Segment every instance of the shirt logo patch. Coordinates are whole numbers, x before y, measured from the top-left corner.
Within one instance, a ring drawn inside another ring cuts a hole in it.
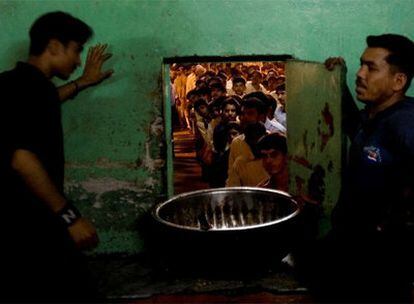
[[[376,163],[380,163],[382,160],[380,152],[380,149],[376,147],[372,146],[367,146],[369,147],[364,147],[364,152],[368,159],[369,160]]]

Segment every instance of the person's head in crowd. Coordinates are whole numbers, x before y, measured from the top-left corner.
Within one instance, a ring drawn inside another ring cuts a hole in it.
[[[267,98],[266,94],[265,94],[261,91],[256,91],[245,95],[243,98],[243,100],[245,100],[251,98],[256,98],[260,99],[263,103],[267,103]]]
[[[230,62],[226,62],[224,65],[224,67],[223,72],[227,75],[227,79],[230,79],[232,74],[231,73],[231,68],[232,70],[231,64]]]
[[[194,72],[197,77],[201,77],[206,71],[206,70],[202,65],[198,64],[197,64],[194,69]]]
[[[196,90],[196,95],[197,93],[198,98],[202,98],[209,102],[211,98],[211,90],[207,87],[203,87],[201,88]]]
[[[261,72],[257,70],[254,70],[251,76],[251,80],[253,85],[257,86],[261,84],[263,79],[263,76]]]
[[[210,70],[206,72],[203,76],[206,83],[208,84],[209,80],[214,77],[216,77],[216,73],[213,71]]]
[[[248,73],[249,67],[245,65],[242,65],[241,69],[242,73],[242,75],[246,80],[248,76]]]
[[[227,75],[223,72],[221,72],[217,74],[217,77],[221,79],[222,84],[225,86],[227,81]]]
[[[252,80],[253,74],[255,71],[259,71],[258,70],[257,66],[253,65],[249,65],[251,66],[248,66],[247,71],[247,80]]]
[[[286,92],[285,85],[284,83],[280,85],[277,88],[278,102],[283,106],[285,106],[286,98]]]
[[[200,98],[197,93],[197,91],[198,90],[195,89],[191,90],[187,93],[186,98],[190,104],[194,104],[196,101],[196,100]]]
[[[175,80],[178,74],[176,70],[172,69],[170,69],[169,74],[170,78],[170,82],[173,83],[174,83]]]
[[[276,66],[276,70],[279,76],[284,76],[285,74],[285,64],[282,62],[278,62]]]
[[[274,114],[277,107],[277,102],[275,98],[273,96],[269,95],[265,95],[267,100],[266,102],[267,110],[267,116],[270,120],[274,118]]]
[[[257,144],[257,150],[262,161],[263,166],[269,175],[276,175],[284,171],[287,167],[287,145],[286,138],[284,135],[277,133],[272,133],[267,135],[266,135],[259,140]]]
[[[230,122],[226,125],[227,133],[227,138],[228,144],[231,144],[234,139],[235,138],[241,134],[241,125],[235,122]]]
[[[234,98],[232,97],[227,97],[222,103],[221,107],[222,121],[225,122],[236,121],[239,114],[240,109],[240,105],[238,101]]]
[[[243,96],[245,91],[246,91],[246,82],[244,78],[242,77],[237,77],[232,79],[232,84],[233,82],[232,89],[236,95],[241,96]]]
[[[222,84],[222,82],[221,78],[220,78],[216,76],[211,78],[210,78],[207,83],[210,88],[212,88],[210,87],[214,84]]]
[[[243,132],[245,137],[244,139],[245,141],[249,146],[255,157],[259,156],[257,148],[257,143],[259,139],[266,135],[266,129],[262,122],[253,122],[252,123],[248,123],[245,127]]]
[[[201,79],[196,80],[196,89],[206,88],[207,86],[207,85],[204,78],[199,78]]]
[[[260,99],[252,97],[247,99],[243,100],[241,105],[240,122],[242,126],[242,128],[244,128],[250,123],[263,122],[261,123],[265,122],[266,118],[267,111],[266,106]]]
[[[233,67],[233,69],[232,67],[230,71],[231,75],[231,79],[237,78],[238,77],[242,77],[242,72],[238,69],[235,67]]]
[[[213,119],[220,117],[221,113],[221,106],[224,101],[226,98],[225,96],[221,96],[221,97],[211,101],[208,106],[209,106],[210,118]]]
[[[273,68],[269,70],[267,74],[267,78],[271,77],[275,77],[277,78],[279,76],[277,71],[275,71],[277,70]]]
[[[193,72],[195,68],[196,67],[190,64],[184,64],[183,66],[184,70],[184,74],[187,76],[191,74],[192,72],[193,74]]]
[[[276,76],[271,76],[267,78],[267,90],[270,92],[275,92],[277,88],[279,82],[278,81]]]
[[[216,75],[218,71],[217,63],[211,62],[213,63],[209,63],[209,70],[215,73]]]
[[[280,86],[285,84],[285,76],[283,75],[279,75],[277,78],[277,89],[276,87],[277,91]]]
[[[181,65],[178,65],[176,70],[177,72],[177,76],[180,75],[180,76],[184,74],[185,74],[185,67]]]
[[[210,85],[211,94],[211,98],[213,101],[216,100],[221,97],[226,96],[227,92],[226,93],[226,88],[224,87],[222,83],[214,83]]]
[[[194,104],[194,109],[197,113],[197,114],[206,119],[210,118],[209,117],[209,114],[208,105],[206,100],[202,98],[200,98],[196,100]]]

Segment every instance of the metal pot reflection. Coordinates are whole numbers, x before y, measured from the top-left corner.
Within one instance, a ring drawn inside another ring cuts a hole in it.
[[[164,253],[171,265],[181,268],[198,269],[204,268],[210,272],[217,268],[220,272],[225,269],[233,271],[251,267],[256,268],[279,262],[288,252],[296,237],[296,219],[300,212],[299,204],[287,193],[269,189],[249,187],[230,187],[195,191],[181,194],[155,206],[151,214],[156,222],[156,236],[159,253]]]

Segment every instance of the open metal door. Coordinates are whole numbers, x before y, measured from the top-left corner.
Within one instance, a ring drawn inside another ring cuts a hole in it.
[[[291,60],[286,63],[286,105],[288,133],[287,137],[289,158],[289,174],[290,178],[289,191],[295,195],[305,194],[321,202],[324,215],[320,224],[320,235],[325,234],[330,227],[330,214],[338,199],[341,186],[343,161],[345,156],[345,142],[342,127],[342,93],[345,82],[345,74],[342,68],[338,66],[333,71],[329,71],[320,63]]]

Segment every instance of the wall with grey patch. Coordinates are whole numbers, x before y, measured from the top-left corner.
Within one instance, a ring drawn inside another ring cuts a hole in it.
[[[414,1],[410,0],[347,0],[279,0],[225,1],[219,0],[201,1],[161,1],[157,0],[127,1],[58,1],[0,1],[0,25],[2,32],[0,39],[0,70],[12,68],[17,60],[25,60],[28,46],[28,29],[35,18],[48,11],[61,10],[69,12],[85,21],[94,28],[95,36],[87,46],[99,42],[109,43],[109,50],[115,55],[105,66],[115,70],[114,76],[103,84],[80,93],[78,97],[63,106],[66,153],[66,187],[68,196],[74,199],[82,211],[96,223],[102,241],[96,253],[135,253],[142,251],[143,243],[135,224],[149,207],[161,199],[166,190],[163,180],[164,162],[162,152],[162,79],[161,75],[163,58],[179,56],[213,56],[291,54],[300,59],[322,61],[329,56],[343,55],[348,64],[348,82],[353,90],[354,77],[367,35],[394,32],[404,34],[414,38]]]

